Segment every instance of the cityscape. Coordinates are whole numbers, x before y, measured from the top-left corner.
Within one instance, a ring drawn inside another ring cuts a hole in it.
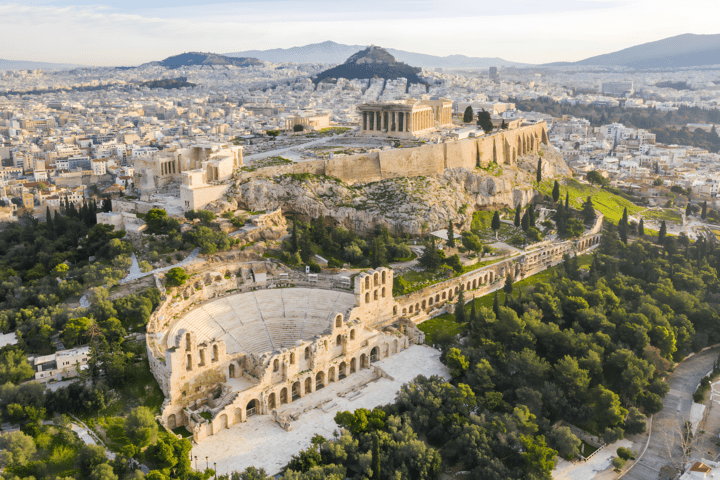
[[[10,34],[0,62],[0,473],[5,480],[526,479],[530,480],[707,479],[720,475],[720,377],[720,36],[710,22],[712,4],[696,0],[674,19],[671,7],[658,4],[635,35],[621,32],[645,1],[625,5],[548,3],[543,11],[522,0],[523,15],[504,5],[483,8],[457,3],[469,18],[445,12],[444,22],[460,27],[475,18],[488,32],[457,32],[457,40],[427,41],[427,16],[441,11],[422,2],[390,32],[355,3],[330,8],[322,1],[286,5],[283,23],[255,2],[102,5],[62,0],[31,6],[0,3],[0,23]],[[486,24],[485,14],[518,21],[516,29]],[[376,14],[399,15],[398,4],[366,4]],[[529,19],[558,30],[545,40]],[[46,18],[66,19],[68,28],[56,34]],[[247,30],[231,40],[226,34],[232,26]],[[322,35],[304,30],[310,24],[327,28]],[[576,21],[599,19],[579,32]]]

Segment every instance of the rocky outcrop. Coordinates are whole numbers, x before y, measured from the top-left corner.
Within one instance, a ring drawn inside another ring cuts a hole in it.
[[[543,145],[538,154],[519,158],[517,166],[489,164],[488,168],[468,170],[463,168],[447,169],[441,174],[427,177],[400,177],[367,184],[349,185],[331,177],[307,174],[295,175],[281,175],[271,178],[256,177],[231,189],[223,202],[250,210],[267,210],[280,207],[287,213],[293,212],[313,218],[323,215],[333,218],[345,227],[361,232],[374,228],[378,224],[386,226],[393,231],[418,235],[429,230],[446,228],[449,220],[468,229],[474,210],[512,207],[529,203],[537,193],[532,183],[535,179],[538,159],[543,158],[543,178],[570,175],[570,171],[560,155],[552,148]]]

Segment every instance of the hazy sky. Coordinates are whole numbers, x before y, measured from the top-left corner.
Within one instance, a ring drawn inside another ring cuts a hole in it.
[[[372,0],[286,0],[217,2],[193,0],[150,1],[37,0],[31,3],[11,3],[0,1],[0,58],[4,59],[100,65],[134,65],[188,51],[223,53],[255,49],[285,48],[330,40],[348,44],[370,44],[435,55],[465,54],[471,56],[501,57],[508,60],[531,63],[576,60],[683,33],[720,33],[716,20],[720,7],[717,0],[506,0],[498,2],[479,0],[390,1]]]

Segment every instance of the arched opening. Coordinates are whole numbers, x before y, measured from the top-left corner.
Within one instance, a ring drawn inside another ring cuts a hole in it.
[[[341,362],[341,363],[339,366],[339,373],[338,378],[341,380],[345,378],[346,376],[346,364],[345,362]]]
[[[219,419],[219,429],[224,429],[228,428],[228,421],[227,416],[226,414],[222,414]]]
[[[321,389],[324,388],[325,381],[325,377],[324,372],[318,372],[316,375],[316,391]]]
[[[190,333],[186,333],[185,338],[186,347],[186,351],[190,351],[191,349],[191,338]]]
[[[415,307],[415,311],[418,312],[420,308],[420,304],[418,303],[416,303]]]
[[[377,287],[379,284],[378,278],[379,278],[377,273],[374,273],[373,278],[374,282],[374,286]]]
[[[234,364],[230,364],[228,368],[228,374],[229,378],[235,378],[235,366]]]
[[[394,354],[398,353],[398,340],[396,339],[395,338],[393,348],[393,352]]]
[[[472,283],[472,287],[473,289],[477,288],[477,279],[474,279]]]
[[[445,300],[446,298],[446,292],[443,292],[442,295],[442,300]]]
[[[310,348],[309,346],[305,348],[305,359],[309,359],[310,357]]]
[[[379,352],[377,347],[374,347],[371,351],[370,356],[370,360],[371,362],[375,362],[379,360],[378,354]]]
[[[422,302],[422,309],[424,310],[426,307],[426,302],[424,299]]]
[[[217,345],[213,345],[212,350],[212,360],[214,361],[218,361],[218,349]]]
[[[432,297],[430,297],[428,301],[428,305],[431,306],[433,305],[434,301]]]
[[[290,363],[291,365],[295,363],[295,356],[294,352],[291,352],[290,355]]]
[[[386,273],[384,270],[381,275],[382,280],[382,284],[385,284],[386,282]]]
[[[398,308],[397,306],[393,306],[393,315],[397,315]]]
[[[176,428],[176,418],[174,414],[171,414],[168,418],[167,422],[168,428],[172,429],[175,428]]]
[[[360,368],[368,368],[368,360],[367,355],[363,353],[360,357]]]
[[[305,394],[311,393],[312,391],[312,380],[309,376],[305,381]]]
[[[365,288],[369,290],[370,288],[370,278],[368,275],[365,279]]]
[[[403,308],[402,313],[404,315],[408,314],[407,313],[407,309],[405,308]]]
[[[293,383],[292,388],[292,392],[291,401],[295,401],[301,397],[301,385],[299,381],[297,381]]]
[[[368,293],[370,292],[366,293],[365,298],[365,302],[366,304],[370,303],[370,293]]]
[[[287,404],[288,402],[288,395],[287,388],[282,388],[280,394],[280,405]]]
[[[357,359],[353,358],[350,363],[350,372],[351,374],[356,372],[356,360]]]
[[[340,315],[339,314],[336,318],[336,327],[339,328],[342,326],[342,316]]]
[[[278,372],[279,370],[279,360],[277,359],[275,359],[273,363],[273,372]]]
[[[257,401],[254,399],[247,404],[246,409],[246,418],[248,418],[257,414]]]
[[[440,301],[440,296],[439,294],[435,296],[435,302],[438,303],[436,302]]]
[[[409,306],[408,310],[409,314],[412,314],[413,312],[413,306],[411,306],[413,305]]]
[[[454,295],[454,293],[452,289],[450,289],[448,293],[448,299],[452,299]]]
[[[242,421],[242,409],[240,408],[236,408],[234,412],[234,423],[241,423]]]
[[[374,293],[374,301],[377,301],[378,299],[378,290],[375,290]]]
[[[336,380],[335,375],[335,367],[331,367],[328,372],[328,383],[337,381]]]
[[[342,339],[341,335],[337,335],[336,340],[336,346],[341,346],[342,344]]]
[[[276,395],[274,392],[270,394],[268,398],[268,408],[271,410],[273,410],[277,408],[276,399]]]
[[[192,370],[192,355],[188,353],[187,358],[186,369],[188,370]]]

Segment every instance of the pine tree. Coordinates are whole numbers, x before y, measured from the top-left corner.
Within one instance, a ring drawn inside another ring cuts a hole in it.
[[[468,106],[465,110],[463,116],[463,122],[465,123],[469,123],[473,121],[474,114],[472,106]]]
[[[567,212],[568,211],[569,213],[569,192],[566,192],[565,206],[564,206]]]
[[[667,229],[665,220],[663,220],[661,224],[660,229],[658,235],[658,241],[659,245],[663,245],[664,243],[667,232]]]
[[[512,277],[509,273],[506,277],[506,280],[503,289],[506,294],[506,296],[511,294],[513,291],[513,281]]]
[[[498,292],[496,289],[495,293],[493,305],[493,311],[497,317],[499,314],[499,307]]]
[[[639,224],[638,225],[638,235],[641,237],[643,237],[645,232],[644,231],[644,221],[641,217]]]
[[[537,178],[537,183],[540,184],[542,180],[542,159],[538,159],[537,169],[536,180]]]
[[[449,223],[447,233],[448,238],[447,245],[452,248],[455,248],[456,244],[455,242],[454,227],[452,220],[450,220]]]
[[[529,213],[525,212],[522,217],[521,222],[521,227],[523,231],[527,231],[529,227],[529,219],[528,214]]]
[[[689,202],[688,201],[685,212],[685,216],[688,217],[691,215],[691,203]]]
[[[455,307],[454,311],[456,322],[460,324],[465,323],[466,319],[464,309],[465,304],[464,297],[464,291],[461,289],[459,292],[457,301]]]
[[[521,219],[521,206],[519,202],[516,208],[515,213],[514,224],[516,228],[520,227]]]
[[[560,195],[560,188],[557,179],[554,183],[554,185],[552,193],[553,202],[557,203],[559,199]]]
[[[707,201],[704,201],[702,206],[701,217],[703,220],[707,218]]]
[[[491,222],[491,227],[494,231],[497,240],[497,233],[500,228],[501,224],[500,220],[499,213],[498,211],[495,211]]]

